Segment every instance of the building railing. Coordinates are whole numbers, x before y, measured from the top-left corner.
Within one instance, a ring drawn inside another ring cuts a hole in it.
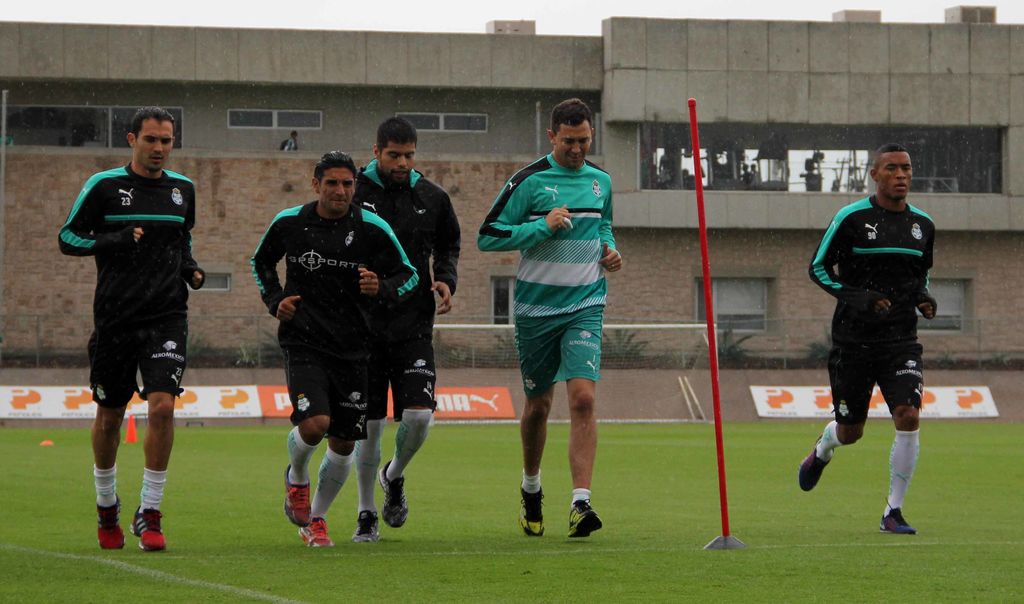
[[[702,323],[634,322],[608,317],[604,326],[602,344],[602,367],[610,369],[677,369],[702,368],[708,365],[706,330]],[[718,329],[719,360],[723,367],[766,368],[822,367],[830,349],[829,333],[830,317],[800,317],[764,321],[764,330],[752,331]],[[281,367],[283,358],[276,339],[278,320],[268,315],[193,316],[189,318],[188,357],[191,367]],[[92,316],[0,315],[0,367],[79,367],[89,365],[85,348],[92,330]],[[1024,365],[1024,331],[1017,328],[1018,318],[987,317],[964,320],[958,330],[919,330],[923,346],[928,367],[1014,368]],[[438,323],[434,332],[435,354],[438,367],[505,368],[518,366],[512,326],[487,324],[484,318],[464,317],[462,323]],[[923,319],[918,327],[928,326]]]

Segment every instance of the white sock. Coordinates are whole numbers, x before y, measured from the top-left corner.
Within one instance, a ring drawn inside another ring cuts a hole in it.
[[[532,476],[527,474],[524,469],[521,487],[526,493],[534,494],[541,490],[541,473],[539,469],[537,474]]]
[[[348,477],[354,457],[353,455],[342,455],[335,452],[328,447],[319,469],[318,484],[311,505],[311,517],[323,519]]]
[[[582,488],[574,488],[572,492],[572,501],[573,505],[576,501],[589,501],[591,497],[591,490]]]
[[[144,467],[144,472],[141,493],[141,508],[144,510],[148,509],[159,510],[162,501],[164,488],[166,480],[167,471],[155,471]]]
[[[357,480],[359,496],[359,511],[376,511],[374,496],[377,482],[377,474],[381,456],[381,439],[386,419],[367,420],[367,438],[361,441],[357,441],[355,447]]]
[[[901,508],[911,479],[915,469],[919,453],[919,430],[911,431],[901,431],[897,430],[890,454],[890,488],[885,511],[886,516],[893,508]]]
[[[309,461],[316,449],[318,445],[311,445],[305,442],[300,435],[297,425],[289,433],[287,438],[288,448],[291,464],[288,480],[292,485],[304,485],[309,483],[308,466]]]
[[[116,475],[117,469],[116,464],[108,469],[100,469],[95,466],[93,471],[97,505],[103,507],[108,507],[112,506],[117,502],[116,487]]]
[[[402,419],[397,430],[395,454],[388,467],[386,479],[394,480],[402,476],[405,469],[426,439],[428,434],[433,412],[429,409],[410,409],[404,411]]]
[[[838,440],[837,429],[838,425],[836,421],[831,421],[824,429],[820,439],[816,446],[816,456],[820,459],[827,462],[831,460],[835,449],[843,444]]]

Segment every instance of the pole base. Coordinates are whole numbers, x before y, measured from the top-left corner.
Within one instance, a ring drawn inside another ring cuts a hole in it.
[[[731,535],[717,537],[705,546],[703,549],[708,550],[718,550],[739,549],[747,547],[742,541]]]

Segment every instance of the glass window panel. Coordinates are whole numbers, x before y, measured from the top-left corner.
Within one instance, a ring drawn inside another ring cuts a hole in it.
[[[227,292],[231,291],[231,283],[232,281],[230,273],[207,272],[205,278],[205,282],[202,289],[198,290],[200,292]]]
[[[511,323],[511,313],[514,290],[514,278],[508,277],[496,277],[491,279],[492,299],[492,323],[505,325]]]
[[[70,146],[99,147],[107,147],[108,137],[108,120],[109,110],[105,108],[84,108],[68,108],[68,133]]]
[[[857,193],[870,191],[873,185],[869,176],[871,152],[885,142],[898,142],[909,148],[914,165],[913,191],[932,193],[1002,193],[1003,128],[994,127],[845,126],[841,125],[728,123],[715,122],[701,127],[702,157],[711,157],[705,164],[704,185],[711,190],[734,190],[823,191]],[[686,189],[679,172],[682,168],[676,158],[691,156],[688,124],[643,123],[640,140],[641,186],[645,189]]]
[[[108,138],[108,107],[59,107],[37,106],[10,106],[8,110],[8,135],[15,145],[75,146],[80,147],[106,147]]]
[[[270,110],[229,110],[228,123],[229,127],[240,128],[273,128],[274,112]]]
[[[719,314],[726,314],[739,313],[748,314],[752,312],[763,314],[765,309],[765,281],[761,279],[721,279],[712,281],[716,286],[715,301]]]
[[[441,130],[441,115],[434,113],[399,113],[395,116],[408,120],[417,130],[430,131],[434,131]]]
[[[713,280],[713,297],[719,329],[762,331],[766,329],[767,321],[767,292],[768,280],[761,278],[723,278]],[[706,321],[706,313],[702,280],[697,278],[695,291],[696,297],[697,321]]]
[[[935,279],[929,285],[929,291],[936,300],[938,308],[935,318],[930,321],[921,319],[918,324],[919,328],[927,330],[959,330],[963,329],[965,302],[967,286],[967,280],[943,279]]]
[[[444,114],[444,130],[475,131],[486,132],[488,124],[487,119],[487,115],[483,114]]]
[[[286,111],[282,110],[277,112],[277,128],[296,128],[319,129],[322,127],[321,119],[322,115],[320,111]]]
[[[930,282],[929,287],[929,291],[936,300],[939,306],[938,311],[938,315],[961,315],[964,307],[964,300],[965,282],[962,280],[941,280],[937,279]]]

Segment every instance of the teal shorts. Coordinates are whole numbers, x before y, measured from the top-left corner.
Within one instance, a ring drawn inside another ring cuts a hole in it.
[[[515,320],[515,342],[518,354],[525,393],[530,397],[545,393],[555,382],[582,377],[596,382],[600,377],[601,344],[604,306],[592,306],[569,314],[546,317],[520,317]]]

